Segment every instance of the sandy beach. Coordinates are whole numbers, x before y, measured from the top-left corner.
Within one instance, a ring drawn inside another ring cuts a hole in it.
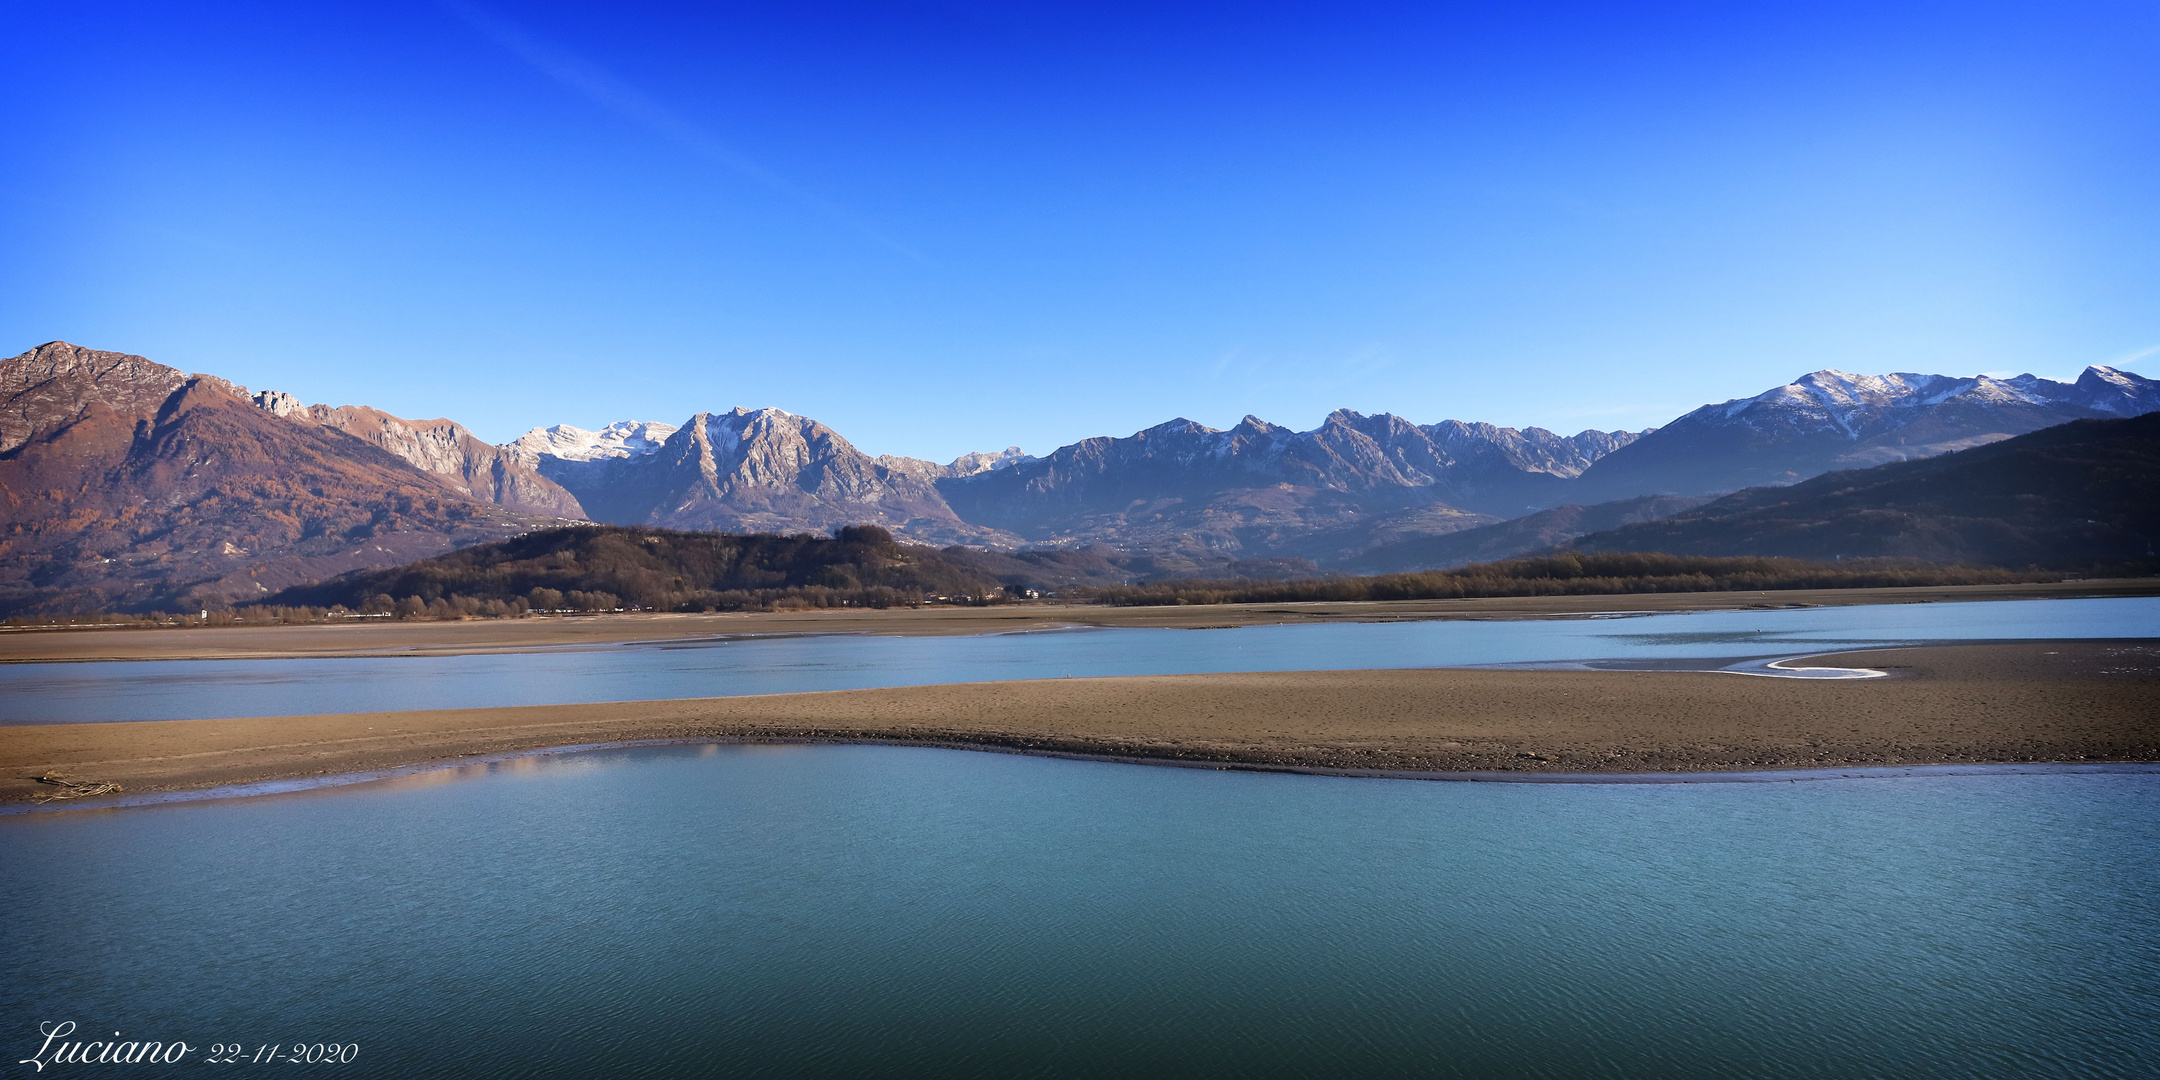
[[[478,654],[740,635],[856,633],[898,635],[956,635],[1019,632],[1070,627],[1145,627],[1198,629],[1303,623],[1550,618],[1620,612],[1664,612],[2082,597],[2160,595],[2160,579],[2142,578],[2017,585],[1643,594],[1409,601],[1122,607],[1062,604],[875,610],[858,609],[700,614],[630,614],[442,622],[352,621],[314,625],[169,629],[0,629],[0,663],[87,661]]]
[[[0,727],[0,801],[27,800],[41,788],[32,778],[50,769],[143,793],[370,771],[541,747],[652,739],[900,741],[1255,767],[1369,770],[1610,773],[1813,768],[1934,763],[2160,761],[2160,641],[1946,646],[1842,654],[1812,663],[1884,670],[1890,678],[1844,681],[1761,678],[1725,673],[1443,669],[1188,675],[986,683],[712,699],[288,717]]]

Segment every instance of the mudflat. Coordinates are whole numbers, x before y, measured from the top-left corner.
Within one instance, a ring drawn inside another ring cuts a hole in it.
[[[32,778],[50,769],[144,793],[370,771],[534,748],[652,739],[897,741],[1250,767],[1367,770],[1609,773],[1810,768],[1931,763],[2160,761],[2160,641],[1947,646],[1848,653],[1810,663],[1883,670],[1888,678],[1839,681],[1755,677],[1728,673],[1439,669],[1190,675],[986,683],[730,698],[290,717],[0,727],[0,801],[23,801],[42,789]]]
[[[963,635],[1077,627],[1211,628],[1315,622],[1531,619],[1618,612],[1662,612],[2081,597],[2160,595],[2160,579],[2145,578],[2011,585],[1557,596],[1443,600],[1119,607],[1047,604],[878,610],[855,609],[701,614],[633,614],[432,622],[361,619],[313,625],[168,629],[8,629],[0,632],[0,662],[317,657],[380,655],[449,655],[585,647],[734,635],[816,634]]]

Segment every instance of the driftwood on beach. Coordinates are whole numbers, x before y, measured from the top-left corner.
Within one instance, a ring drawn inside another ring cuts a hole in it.
[[[76,781],[59,772],[48,771],[34,778],[38,783],[51,786],[57,790],[41,791],[32,796],[34,802],[44,803],[56,800],[90,797],[118,793],[123,790],[120,784],[103,781]]]

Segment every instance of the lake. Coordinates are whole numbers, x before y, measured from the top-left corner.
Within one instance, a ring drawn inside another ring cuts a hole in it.
[[[126,1075],[195,1075],[211,1047],[358,1046],[354,1062],[306,1070],[393,1077],[1381,1075],[1542,1077],[2151,1076],[2160,1053],[2160,774],[2007,775],[1737,784],[1461,784],[1219,772],[905,747],[699,745],[533,755],[304,794],[0,817],[1,910],[0,1061],[34,1057],[39,1023],[73,1021],[77,1039],[186,1041],[186,1063],[126,1066]],[[964,638],[817,637],[740,639],[496,656],[0,666],[0,702],[19,723],[732,694],[1041,676],[1498,664],[1721,666],[1754,658],[1927,641],[2157,636],[2160,600],[1903,605],[1544,621],[1321,625],[1206,631],[1111,630]]]
[[[2160,637],[2160,597],[1849,606],[1566,619],[1297,625],[1208,630],[1102,629],[954,637],[812,636],[719,639],[513,654],[262,660],[0,664],[0,724],[283,715],[683,698],[1013,679],[1219,672],[1547,664],[1717,667],[1750,659],[1914,643],[2009,639]]]
[[[210,1044],[358,1043],[357,1060],[308,1073],[413,1077],[1396,1075],[1487,1077],[2153,1076],[2160,1046],[2160,775],[1990,776],[1703,786],[1453,784],[1201,771],[913,748],[697,746],[540,757],[300,795],[0,819],[0,907],[9,913],[0,973],[5,1061],[33,1055],[38,1021],[73,1020],[93,1038],[184,1040],[197,1048],[186,1065],[102,1070],[123,1075],[193,1075]]]

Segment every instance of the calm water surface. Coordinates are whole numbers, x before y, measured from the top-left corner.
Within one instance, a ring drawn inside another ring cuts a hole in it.
[[[1930,641],[2160,636],[2160,597],[1888,605],[1648,615],[1634,618],[1281,626],[1223,630],[1122,629],[961,637],[830,636],[723,640],[591,650],[476,656],[0,665],[0,724],[276,715],[681,698],[1051,677],[1588,662],[1708,664],[1751,658]]]
[[[298,796],[1,819],[0,1058],[29,1057],[37,1020],[72,1019],[95,1036],[240,1043],[359,1042],[360,1061],[323,1072],[354,1076],[929,1076],[1322,1075],[1756,1077],[2154,1076],[2160,1050],[2160,776],[2000,776],[1750,785],[1548,787],[1338,779],[1152,768],[904,747],[678,747],[582,754]]]

